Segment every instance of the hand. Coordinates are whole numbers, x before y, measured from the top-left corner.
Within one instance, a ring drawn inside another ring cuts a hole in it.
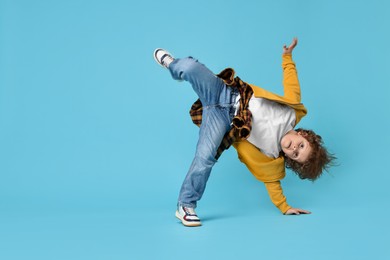
[[[311,214],[311,212],[306,210],[295,208],[291,208],[284,213],[286,215],[294,215],[307,214]]]
[[[298,40],[297,38],[293,38],[293,40],[289,47],[288,48],[285,44],[283,47],[283,54],[292,54],[293,49],[297,46]]]

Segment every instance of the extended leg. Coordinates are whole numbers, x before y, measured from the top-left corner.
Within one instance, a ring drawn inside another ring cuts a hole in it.
[[[231,119],[229,113],[230,108],[216,106],[218,107],[205,108],[203,115],[203,121],[200,129],[198,142],[194,159],[183,183],[180,191],[179,200],[179,205],[195,208],[197,203],[201,198],[203,194],[212,169],[216,161],[215,158],[216,152],[225,134],[230,128]]]

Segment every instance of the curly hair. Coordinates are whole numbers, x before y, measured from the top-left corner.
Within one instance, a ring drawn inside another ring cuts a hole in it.
[[[286,168],[288,168],[295,172],[301,179],[308,179],[313,181],[319,178],[322,174],[324,170],[328,171],[329,167],[333,166],[336,158],[333,154],[329,153],[323,145],[322,137],[318,135],[313,131],[299,128],[295,130],[309,142],[312,150],[310,155],[308,159],[304,163],[300,163],[284,155],[285,159]]]

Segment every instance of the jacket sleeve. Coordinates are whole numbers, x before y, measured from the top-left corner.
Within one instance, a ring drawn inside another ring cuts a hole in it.
[[[275,159],[266,156],[257,148],[252,144],[246,140],[237,142],[233,143],[233,145],[237,151],[238,157],[241,162],[245,164],[249,171],[253,174],[255,178],[262,182],[272,182],[282,180],[285,176],[284,157],[279,157]]]
[[[293,60],[292,59],[292,55],[290,54],[283,54],[282,59],[283,77],[284,97],[288,100],[293,103],[300,103],[301,101],[301,95],[300,86],[297,73],[296,66]]]
[[[284,214],[287,210],[291,208],[287,203],[286,201],[286,197],[284,196],[280,181],[275,181],[273,182],[266,182],[264,183],[269,195],[271,200],[274,204],[275,206],[279,208],[280,211]]]
[[[277,207],[284,213],[290,208],[286,201],[285,197],[282,190],[280,180],[284,178],[285,174],[284,160],[281,156],[275,159],[266,156],[257,149],[254,145],[250,143],[246,140],[242,141],[233,143],[233,145],[236,149],[238,154],[238,159],[245,164],[254,177],[265,184],[267,190],[271,200],[275,205]]]

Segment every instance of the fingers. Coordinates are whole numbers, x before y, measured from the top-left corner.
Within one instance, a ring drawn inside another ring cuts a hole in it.
[[[298,40],[295,36],[295,38],[293,38],[292,42],[287,48],[287,45],[284,45],[283,48],[283,53],[292,53],[293,49],[297,46],[298,42]]]
[[[295,37],[292,42],[288,48],[288,49],[292,51],[297,45],[298,43],[298,39]]]
[[[299,212],[302,214],[311,214],[311,212],[306,210],[299,209]]]
[[[295,209],[294,215],[295,213],[297,215],[302,214],[311,214],[311,212],[306,210],[300,209]]]
[[[292,46],[294,49],[295,47],[298,43],[298,38],[296,37],[294,37],[292,43],[290,47]]]
[[[306,210],[294,208],[290,208],[286,213],[286,215],[294,215],[307,214],[311,214],[311,212]]]

